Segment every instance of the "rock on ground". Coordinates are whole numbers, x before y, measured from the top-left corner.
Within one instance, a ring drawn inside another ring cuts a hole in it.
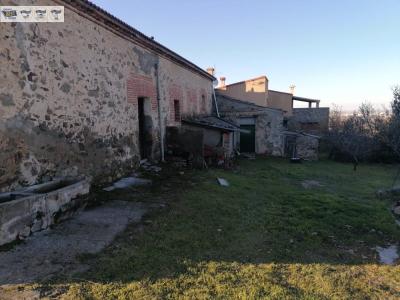
[[[381,263],[389,265],[393,265],[398,259],[399,257],[398,253],[398,249],[396,245],[391,245],[385,248],[377,246],[376,249],[379,255],[379,259]]]
[[[318,188],[323,186],[318,181],[314,180],[305,180],[300,184],[304,187],[303,188],[307,189]]]
[[[51,278],[54,274],[70,274],[86,270],[88,266],[82,264],[77,257],[83,254],[95,254],[111,243],[119,233],[123,231],[129,223],[139,222],[150,206],[141,203],[118,201],[110,201],[101,206],[89,209],[58,225],[53,229],[39,232],[29,237],[23,243],[16,245],[12,250],[0,252],[0,287],[5,284],[13,284],[32,283]]]

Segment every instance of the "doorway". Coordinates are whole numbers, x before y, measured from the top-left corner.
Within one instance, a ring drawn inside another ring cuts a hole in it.
[[[255,125],[240,125],[240,129],[242,129],[246,131],[247,132],[241,132],[240,135],[240,152],[253,153],[255,152]]]
[[[149,99],[144,97],[138,97],[138,120],[139,130],[138,141],[140,153],[140,158],[143,159],[150,158],[151,154],[153,141],[152,140],[152,127],[151,108],[151,104]]]

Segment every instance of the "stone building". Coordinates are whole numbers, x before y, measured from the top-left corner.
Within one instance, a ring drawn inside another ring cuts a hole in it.
[[[283,129],[283,114],[282,110],[265,107],[223,95],[218,90],[216,94],[219,114],[225,119],[240,127],[241,131],[235,131],[234,140],[235,148],[242,152],[253,152],[259,154],[265,154],[275,156],[284,156],[284,141],[282,133]]]
[[[277,156],[296,157],[313,160],[318,159],[319,135],[323,134],[328,130],[329,116],[329,108],[319,107],[320,100],[294,96],[293,90],[289,93],[277,91],[269,89],[269,80],[266,75],[226,85],[226,77],[220,77],[220,83],[216,90],[221,116],[231,119],[243,129],[249,129],[250,135],[243,132],[237,134],[237,147],[242,152],[249,152],[262,153]],[[294,108],[294,101],[308,102],[308,108]]]
[[[329,128],[329,108],[325,107],[311,108],[293,108],[293,113],[292,117],[288,119],[288,128],[295,131],[300,131],[309,133],[314,134],[323,134],[327,132]]]
[[[212,83],[215,78],[189,61],[86,0],[67,1],[61,0],[20,0],[17,5],[63,5],[65,9],[65,23],[0,23],[0,191],[12,190],[22,185],[29,185],[49,180],[55,177],[82,174],[91,176],[100,181],[109,181],[124,174],[125,170],[137,166],[141,158],[160,159],[164,146],[166,126],[180,126],[180,119],[175,116],[210,114],[212,107]],[[15,5],[15,1],[3,0],[1,5]]]
[[[318,160],[319,156],[319,143],[320,137],[318,136],[302,132],[286,131],[283,132],[285,139],[285,156],[289,158],[299,158],[307,160]]]

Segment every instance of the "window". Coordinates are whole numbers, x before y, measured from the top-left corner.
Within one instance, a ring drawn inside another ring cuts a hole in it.
[[[205,113],[207,112],[206,104],[205,95],[203,95],[205,94],[201,95],[201,102],[202,112]]]
[[[180,105],[179,100],[174,100],[174,118],[176,122],[180,122],[181,120],[180,109]]]

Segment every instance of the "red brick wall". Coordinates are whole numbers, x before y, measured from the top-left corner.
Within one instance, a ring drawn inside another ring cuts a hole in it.
[[[173,125],[180,125],[175,121],[174,108],[174,100],[179,100],[180,106],[180,111],[182,116],[188,115],[205,114],[207,113],[207,107],[209,99],[208,99],[206,91],[204,88],[199,89],[193,88],[184,88],[176,84],[171,84],[168,88],[169,103],[168,124]],[[204,101],[202,101],[202,95],[204,95]]]
[[[149,98],[151,102],[153,111],[157,111],[157,90],[152,78],[140,75],[134,74],[130,74],[127,80],[127,101],[136,107],[137,107],[138,103],[138,97],[144,97]]]
[[[181,114],[185,112],[185,106],[182,88],[178,85],[177,84],[173,84],[169,86],[169,119],[168,123],[172,125],[177,125],[178,122],[175,121],[174,106],[174,100],[179,100],[180,106],[180,110]]]

